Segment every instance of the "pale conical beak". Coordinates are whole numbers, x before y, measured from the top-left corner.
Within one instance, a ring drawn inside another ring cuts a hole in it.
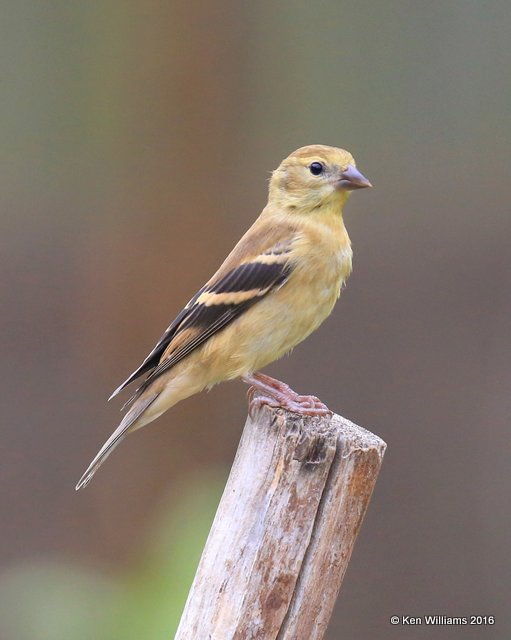
[[[337,182],[337,186],[344,189],[349,190],[362,189],[360,188],[372,187],[372,185],[368,179],[353,165],[348,165],[341,175],[341,179]]]

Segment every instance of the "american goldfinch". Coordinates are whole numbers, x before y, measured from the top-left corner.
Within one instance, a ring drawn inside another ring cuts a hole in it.
[[[107,457],[127,434],[149,423],[178,402],[222,381],[240,378],[259,392],[252,402],[282,406],[299,413],[324,414],[329,410],[315,397],[297,395],[286,385],[257,371],[287,353],[316,329],[329,316],[352,269],[352,252],[350,240],[343,221],[343,207],[352,190],[372,186],[359,171],[350,153],[342,149],[320,145],[301,147],[287,157],[273,173],[270,181],[268,202],[259,217],[236,245],[216,273],[192,298],[166,330],[156,345],[139,367],[113,392],[111,399],[138,377],[148,374],[126,405],[131,405],[120,424],[100,450],[78,483],[76,489],[84,487]]]

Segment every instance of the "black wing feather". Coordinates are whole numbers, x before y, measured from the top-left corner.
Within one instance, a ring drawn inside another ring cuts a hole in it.
[[[242,291],[249,291],[253,289],[264,289],[277,283],[282,276],[285,267],[285,263],[277,263],[250,262],[238,266],[217,282],[213,283],[207,290],[216,293],[224,293]]]

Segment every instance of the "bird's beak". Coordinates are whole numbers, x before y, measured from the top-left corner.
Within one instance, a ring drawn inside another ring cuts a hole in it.
[[[372,185],[368,179],[353,165],[348,165],[346,169],[341,174],[341,178],[337,183],[337,187],[349,190],[362,189],[360,188],[372,187]]]

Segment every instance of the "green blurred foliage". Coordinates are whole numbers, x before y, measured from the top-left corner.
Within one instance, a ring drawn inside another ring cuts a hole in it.
[[[168,638],[175,632],[219,499],[223,482],[219,475],[212,472],[203,476],[184,491],[177,504],[172,505],[165,501],[151,528],[148,545],[139,558],[134,559],[132,565],[117,575],[107,575],[99,569],[95,571],[62,558],[43,561],[28,562],[11,568],[0,576],[0,639],[5,640],[119,640],[130,640]]]

